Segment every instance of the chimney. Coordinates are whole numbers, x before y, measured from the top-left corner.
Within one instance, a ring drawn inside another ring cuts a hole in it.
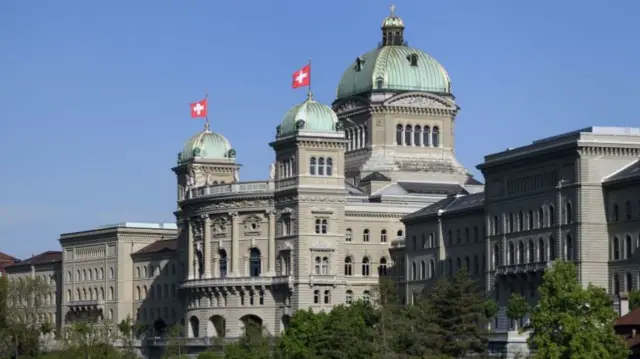
[[[629,313],[629,306],[628,293],[624,292],[619,294],[619,316],[623,316]]]

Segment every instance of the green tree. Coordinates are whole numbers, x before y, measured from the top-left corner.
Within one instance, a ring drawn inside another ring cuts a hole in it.
[[[486,326],[487,320],[484,294],[480,292],[475,282],[468,277],[467,271],[464,267],[451,278],[440,280],[429,293],[428,297],[433,315],[434,332],[431,339],[435,342],[440,344],[441,348],[436,348],[439,354],[456,358],[465,356],[471,353],[481,355],[487,352],[489,334]]]
[[[185,347],[184,339],[182,336],[183,328],[179,325],[174,325],[169,328],[167,332],[167,345],[166,343],[164,358],[168,359],[172,359],[181,358],[186,354]]]
[[[246,320],[244,333],[245,332],[241,339],[236,343],[229,344],[225,347],[224,356],[225,359],[269,359],[274,357],[274,353],[270,343],[272,339],[269,335],[265,335],[265,331],[261,324]]]
[[[319,313],[315,313],[310,309],[306,310],[302,309],[295,312],[295,314],[291,317],[289,325],[277,344],[279,351],[287,354],[288,358],[293,359],[299,359],[316,358],[319,354],[317,353],[319,349],[318,339],[324,329],[327,314],[323,312]]]
[[[96,358],[107,359],[120,359],[120,352],[112,346],[113,342],[118,339],[115,326],[108,321],[99,321],[95,318],[89,318],[85,320],[76,322],[65,328],[64,339],[64,348],[63,352],[66,358],[74,358],[92,359]]]
[[[629,303],[629,309],[632,310],[636,309],[636,308],[640,307],[640,291],[636,290],[629,292],[629,299],[628,297]]]
[[[15,356],[37,356],[41,350],[40,339],[42,334],[43,325],[46,311],[44,298],[52,289],[39,277],[25,277],[9,281],[4,275],[0,280],[0,353],[11,353]]]
[[[531,308],[529,304],[523,296],[517,293],[512,293],[507,304],[507,316],[510,320],[514,321],[521,322],[523,317],[529,312]],[[519,328],[522,330],[523,328]]]
[[[122,354],[123,359],[136,359],[139,357],[136,353],[134,345],[135,327],[132,319],[129,315],[127,318],[123,319],[117,326],[120,333],[120,337],[122,341]]]
[[[613,309],[611,300],[604,289],[590,285],[586,288],[582,287],[578,280],[576,268],[572,263],[562,262],[556,262],[553,267],[547,270],[543,277],[543,281],[538,290],[541,298],[531,313],[530,324],[531,335],[528,340],[537,350],[534,358],[545,359],[620,359],[628,357],[628,350],[624,342],[614,331],[614,325],[617,315]]]

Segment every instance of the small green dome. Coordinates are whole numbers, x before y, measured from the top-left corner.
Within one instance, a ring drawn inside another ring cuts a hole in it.
[[[383,20],[382,24],[382,28],[405,28],[403,20],[399,17],[394,15],[390,15]]]
[[[291,108],[285,115],[278,128],[278,137],[294,133],[300,131],[323,132],[333,132],[341,130],[337,116],[331,108],[315,101],[310,97],[302,103]]]
[[[368,92],[381,91],[406,92],[410,91],[443,93],[448,94],[452,91],[449,77],[444,67],[433,58],[424,52],[420,50],[406,46],[394,45],[380,47],[358,57],[344,72],[337,89],[337,99]],[[393,17],[388,17],[385,21],[389,20]]]
[[[203,131],[193,136],[185,143],[182,151],[178,155],[178,162],[183,162],[194,158],[211,159],[228,159],[235,158],[235,151],[231,146],[228,140],[223,136],[211,131],[207,127]]]

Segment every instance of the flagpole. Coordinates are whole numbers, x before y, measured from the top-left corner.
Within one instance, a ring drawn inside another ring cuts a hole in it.
[[[310,57],[308,62],[309,70],[309,77],[308,94],[308,98],[311,99],[312,97],[311,79],[311,59]]]
[[[204,129],[205,131],[209,131],[210,130],[208,116],[208,94],[209,93],[205,92],[205,102],[207,107],[207,111],[205,117],[205,125]]]

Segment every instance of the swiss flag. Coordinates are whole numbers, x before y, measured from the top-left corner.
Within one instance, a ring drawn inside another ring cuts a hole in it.
[[[190,104],[191,112],[191,117],[194,118],[206,118],[207,116],[207,98],[204,99]]]
[[[292,87],[293,89],[310,85],[310,69],[311,65],[309,64],[299,70],[293,73],[292,79],[293,77]]]

